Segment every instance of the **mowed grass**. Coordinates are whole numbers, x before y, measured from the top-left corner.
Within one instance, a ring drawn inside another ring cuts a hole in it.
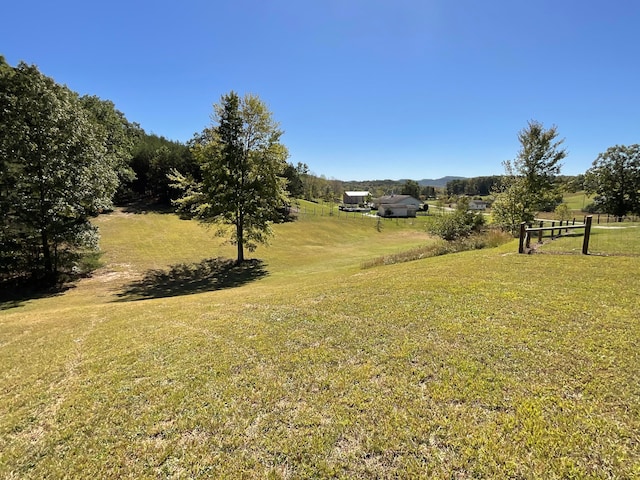
[[[366,269],[361,268],[367,260],[430,242],[419,223],[386,222],[380,232],[371,219],[302,216],[297,222],[277,226],[272,245],[250,255],[261,260],[266,274],[239,286],[191,291],[188,284],[161,298],[140,299],[122,293],[151,270],[165,271],[179,264],[192,265],[217,256],[232,257],[235,251],[196,223],[161,214],[129,215],[118,213],[96,219],[102,230],[105,268],[60,296],[29,301],[0,313],[0,478],[632,478],[640,476],[640,301],[639,258],[553,255],[516,255],[517,241],[501,247]]]
[[[640,256],[640,224],[631,222],[615,223],[598,225],[594,222],[590,234],[588,250],[591,255],[627,255]],[[581,254],[584,240],[584,229],[570,231],[563,231],[561,236],[556,237],[552,240],[548,237],[543,238],[543,244],[537,247],[537,251],[548,253],[570,253]],[[534,236],[533,243],[537,243],[537,237]]]
[[[588,195],[583,191],[573,193],[565,193],[563,196],[563,202],[567,204],[568,208],[572,211],[577,215],[583,215],[585,214],[580,212],[588,205],[593,202],[594,195]]]

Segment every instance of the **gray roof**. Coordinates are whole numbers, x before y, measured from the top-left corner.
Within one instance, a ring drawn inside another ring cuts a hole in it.
[[[420,201],[409,195],[389,195],[387,196],[383,196],[379,198],[375,199],[375,203],[389,205],[397,204],[402,203],[406,200],[410,199],[420,204]]]

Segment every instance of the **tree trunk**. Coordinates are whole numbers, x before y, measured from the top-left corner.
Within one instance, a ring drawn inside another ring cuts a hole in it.
[[[53,267],[50,248],[48,240],[48,235],[46,229],[41,229],[41,238],[43,253],[43,258],[46,278],[51,279],[53,276]]]
[[[236,226],[237,253],[237,258],[236,263],[239,265],[244,262],[244,257],[243,234],[243,216],[241,212],[237,217]]]

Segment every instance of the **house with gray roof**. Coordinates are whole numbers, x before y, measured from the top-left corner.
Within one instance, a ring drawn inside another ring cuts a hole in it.
[[[389,218],[390,217],[415,217],[417,212],[421,207],[421,202],[410,195],[387,195],[373,200],[374,205],[378,210],[378,216]]]

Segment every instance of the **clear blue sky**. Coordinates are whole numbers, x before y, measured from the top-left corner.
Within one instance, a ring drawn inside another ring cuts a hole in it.
[[[501,161],[514,158],[518,150],[517,133],[533,118],[547,126],[556,125],[569,153],[562,170],[566,174],[584,173],[599,153],[616,144],[640,143],[640,1],[630,0],[290,0],[83,1],[5,1],[0,32],[0,52],[13,66],[21,59],[81,94],[91,94],[113,101],[130,121],[137,122],[148,132],[184,142],[209,124],[213,105],[228,91],[257,94],[266,102],[284,131],[292,162],[305,162],[315,174],[343,180],[436,178],[446,175],[475,176],[503,173]]]

